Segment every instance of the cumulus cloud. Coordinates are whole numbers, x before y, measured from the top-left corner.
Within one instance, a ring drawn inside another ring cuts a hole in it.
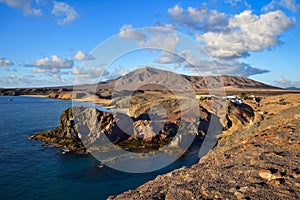
[[[120,31],[118,35],[120,38],[133,39],[139,40],[143,40],[145,39],[145,35],[142,33],[134,29],[132,25],[126,24],[127,25],[123,25],[120,29]]]
[[[182,58],[179,56],[172,53],[171,53],[164,51],[160,53],[160,58],[155,60],[156,63],[167,64],[175,64],[176,67],[179,67],[182,61]]]
[[[37,60],[30,64],[25,65],[26,67],[30,67],[34,68],[30,71],[33,73],[42,73],[48,76],[52,77],[52,79],[58,80],[62,80],[61,77],[62,74],[66,74],[70,72],[61,71],[63,70],[61,69],[70,69],[72,68],[74,63],[73,60],[69,59],[65,59],[60,57],[56,55],[54,55],[50,57],[52,58],[45,57]]]
[[[87,60],[91,60],[96,59],[91,55],[89,55],[85,53],[82,51],[78,51],[73,57],[74,60],[82,61]]]
[[[156,22],[155,27],[161,28],[165,28],[175,30],[177,30],[177,27],[173,24],[169,23],[163,24],[160,22]]]
[[[285,87],[283,88],[291,87],[295,87],[300,88],[300,81],[290,81],[283,77],[282,77],[278,78],[278,79],[274,81],[274,84],[280,87]]]
[[[18,85],[22,82],[24,82],[24,80],[22,76],[14,75],[11,75],[7,76],[2,76],[0,80],[1,85]]]
[[[229,4],[234,7],[238,6],[240,4],[244,5],[248,10],[249,8],[250,10],[251,6],[246,0],[224,0],[225,3]]]
[[[288,82],[285,78],[281,77],[280,79],[279,77],[276,81],[278,84],[283,85],[287,84]]]
[[[104,71],[105,71],[104,68],[100,67],[92,67],[88,69],[86,69],[82,67],[80,67],[74,66],[72,69],[72,74],[77,76],[79,78],[98,78],[103,75]]]
[[[197,35],[196,38],[199,41],[205,42],[207,50],[214,56],[220,58],[233,58],[244,57],[249,55],[249,51],[261,51],[265,49],[269,49],[279,44],[280,43],[279,36],[285,31],[293,27],[295,23],[294,19],[291,19],[285,15],[282,11],[279,10],[271,12],[258,16],[254,14],[249,9],[243,12],[234,16],[229,19],[228,27],[231,31],[223,32],[208,32],[201,35]]]
[[[165,52],[165,51],[160,54],[160,58],[156,60],[157,63],[161,63],[168,64],[172,63],[175,64],[176,67],[182,66],[186,68],[195,68],[199,69],[203,68],[204,69],[208,67],[207,61],[200,60],[196,55],[195,56],[191,50],[183,50],[177,54],[168,52]]]
[[[15,64],[11,61],[5,58],[0,57],[0,67],[9,67],[13,65]]]
[[[257,52],[266,50],[270,50],[283,43],[280,39],[281,35],[286,31],[294,27],[296,22],[295,18],[290,17],[280,10],[271,11],[261,14],[254,14],[250,9],[251,7],[246,0],[224,0],[224,2],[233,6],[238,6],[249,9],[236,14],[231,15],[215,10],[209,10],[204,3],[197,8],[193,7],[184,8],[179,5],[169,8],[168,11],[172,23],[166,24],[156,23],[156,27],[165,27],[186,30],[195,35],[195,38],[214,59],[214,63],[218,65],[220,73],[231,75],[248,76],[270,72],[267,70],[254,67],[237,59],[249,57],[252,52]],[[139,47],[154,48],[160,48],[166,51],[160,53],[160,57],[154,61],[157,63],[172,64],[176,67],[183,66],[187,68],[192,66],[197,68],[208,74],[215,74],[214,67],[208,62],[203,62],[203,60],[199,60],[198,56],[188,49],[180,51],[179,55],[175,55],[171,52],[175,52],[179,46],[180,40],[176,34],[163,34],[162,30],[160,35],[158,30],[153,30],[159,34],[152,36],[133,29],[131,25],[124,25],[121,29],[119,36],[125,38],[137,39]],[[274,8],[275,2],[283,7],[295,10],[295,4],[294,0],[284,0],[280,3],[275,0],[271,0]],[[188,62],[182,58],[188,58]]]
[[[148,38],[146,41],[140,41],[139,44],[140,47],[153,48],[157,49],[158,48],[169,51],[174,52],[180,40],[176,33],[172,34],[158,34],[157,36]]]
[[[40,85],[38,86],[45,84],[45,80],[41,80],[37,81],[34,76],[28,75],[23,76],[17,75],[5,75],[0,77],[0,85],[2,85],[2,87],[17,87],[19,86],[24,87],[28,86],[31,87],[34,85]]]
[[[181,7],[178,5],[176,5],[172,8],[168,8],[168,12],[172,20],[182,26],[194,29],[194,30],[209,31],[217,31],[224,30],[224,26],[226,29],[227,22],[227,18],[225,13],[218,12],[217,10],[209,10],[203,5],[198,8],[189,7],[185,10]]]
[[[59,25],[65,25],[65,24],[73,22],[75,19],[79,17],[79,15],[74,8],[67,4],[68,3],[54,1],[52,10],[52,14],[60,18],[56,20]]]
[[[237,76],[248,77],[254,75],[266,73],[270,72],[269,70],[261,69],[253,67],[248,64],[241,61],[232,59],[233,60],[223,59],[214,59],[214,63],[217,67],[217,71],[216,72],[212,71],[210,72],[211,74],[212,75],[216,73],[217,74],[221,74]]]
[[[65,59],[60,57],[56,55],[52,55],[50,59],[47,57],[45,57],[41,59],[36,60],[32,65],[32,66],[40,68],[72,68],[73,64],[73,60],[69,59]]]
[[[279,9],[285,8],[291,10],[293,12],[297,12],[298,8],[297,4],[295,0],[272,0],[269,4],[263,7],[262,10],[266,12],[274,10]]]
[[[169,64],[172,63],[177,67],[181,66],[185,69],[193,71],[197,74],[202,73],[199,75],[228,75],[248,77],[252,75],[266,73],[270,71],[268,70],[251,67],[249,64],[244,63],[244,62],[233,59],[224,59],[214,58],[213,60],[201,59],[197,56],[190,50],[183,50],[177,55],[170,53],[166,52],[162,52],[159,59],[156,60],[157,63]]]
[[[9,6],[22,9],[23,13],[26,15],[33,15],[38,16],[42,15],[42,11],[43,10],[39,9],[32,8],[31,1],[29,0],[0,0],[0,3],[4,3],[8,5]]]
[[[214,10],[209,10],[204,3],[199,8],[193,7],[183,8],[178,5],[168,9],[170,19],[176,24],[179,29],[186,28],[193,34],[195,34],[195,38],[207,51],[219,65],[219,72],[230,75],[234,75],[249,76],[268,72],[268,70],[260,69],[253,67],[246,63],[242,62],[236,59],[249,57],[251,53],[266,50],[271,50],[278,45],[283,43],[280,39],[281,35],[289,29],[295,27],[296,18],[288,17],[283,11],[275,9],[282,8],[286,8],[296,12],[297,5],[294,0],[273,0],[265,9],[266,13],[258,15],[252,13],[251,7],[246,0],[225,0],[222,2],[235,6],[243,7],[249,9],[237,14],[231,15]],[[169,53],[161,53],[160,58],[155,61],[159,63],[170,63],[174,62],[175,66],[182,65],[188,66],[188,63],[184,63],[179,57]],[[205,67],[210,66],[201,61],[194,55],[189,50],[180,52],[181,56],[185,55],[190,60],[190,64],[194,66],[200,67],[201,70],[206,71]],[[209,73],[209,68],[207,72]]]
[[[49,87],[50,85],[53,86],[60,86],[72,83],[72,80],[68,78],[62,79],[61,79],[59,75],[54,75],[47,79],[46,81],[44,77],[43,77],[31,75],[5,75],[0,77],[0,86],[9,88],[10,87],[37,87],[35,86],[43,87],[41,86]]]
[[[33,68],[31,71],[34,73],[58,73],[61,71],[57,68]]]

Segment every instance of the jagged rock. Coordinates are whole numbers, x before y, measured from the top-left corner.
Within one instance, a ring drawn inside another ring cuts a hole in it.
[[[111,196],[107,199],[156,199],[168,197],[175,199],[243,199],[299,199],[300,195],[300,187],[299,180],[300,175],[299,162],[300,153],[299,148],[300,134],[300,118],[295,117],[300,111],[299,95],[298,98],[294,97],[298,102],[288,108],[284,105],[280,105],[286,109],[279,108],[274,115],[269,116],[263,120],[252,124],[245,124],[244,128],[240,130],[236,130],[229,135],[221,137],[216,147],[196,164],[190,167],[178,169],[163,175],[158,176],[153,180],[146,183],[133,190],[115,196]],[[270,109],[268,106],[259,109]],[[187,175],[193,179],[186,179]]]
[[[103,112],[94,108],[76,107],[65,109],[60,118],[60,122],[57,128],[53,130],[35,134],[30,139],[41,140],[48,144],[52,144],[56,146],[65,148],[75,152],[86,153],[89,148],[101,141],[107,138],[112,142],[119,145],[127,150],[134,151],[142,148],[147,151],[157,149],[172,141],[171,146],[185,148],[189,141],[194,139],[190,137],[195,137],[199,140],[203,139],[210,125],[210,121],[213,119],[219,123],[219,118],[202,107],[200,122],[197,129],[197,125],[183,120],[179,121],[176,117],[162,124],[157,123],[153,121],[145,114],[140,114],[137,119],[121,113]],[[233,122],[236,123],[245,124],[252,120],[253,114],[247,105],[237,106],[231,105],[230,109],[227,114],[228,118],[237,120]],[[179,125],[182,129],[187,131],[179,135],[173,140],[178,131]],[[220,123],[218,126],[222,126]]]
[[[135,150],[135,148],[154,148],[156,149],[172,140],[172,137],[177,134],[178,125],[172,122],[166,122],[161,129],[154,126],[152,121],[137,118],[132,118],[124,114],[100,111],[94,108],[78,107],[73,107],[64,110],[60,118],[60,123],[54,130],[38,133],[30,137],[30,139],[43,141],[47,144],[51,144],[57,147],[65,148],[73,152],[86,153],[89,148],[108,138],[112,142],[126,149]]]
[[[85,153],[86,149],[85,145],[88,145],[98,138],[99,138],[102,131],[108,133],[112,126],[113,122],[113,117],[112,113],[103,112],[98,110],[94,108],[76,107],[72,107],[64,110],[60,118],[60,122],[58,126],[54,130],[38,133],[32,136],[31,135],[31,139],[37,140],[41,140],[47,143],[56,143],[56,146],[66,148],[76,152]],[[84,141],[84,144],[81,142]]]

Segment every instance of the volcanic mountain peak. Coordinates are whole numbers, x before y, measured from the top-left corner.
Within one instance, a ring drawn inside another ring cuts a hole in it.
[[[122,77],[120,77],[122,83],[120,84],[123,85],[141,83],[146,83],[150,81],[151,83],[155,83],[155,82],[159,84],[163,82],[171,82],[172,86],[181,85],[187,82],[192,85],[194,89],[212,88],[222,86],[226,87],[235,88],[248,88],[255,89],[253,88],[266,89],[281,89],[276,87],[272,86],[244,77],[223,75],[219,76],[190,76],[181,74],[177,74],[173,72],[159,69],[147,66],[144,67],[131,72],[130,72]]]

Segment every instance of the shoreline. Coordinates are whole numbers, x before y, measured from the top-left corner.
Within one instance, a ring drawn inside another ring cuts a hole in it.
[[[45,98],[49,98],[49,95],[31,95],[27,94],[29,95],[19,95],[17,96],[31,97]]]

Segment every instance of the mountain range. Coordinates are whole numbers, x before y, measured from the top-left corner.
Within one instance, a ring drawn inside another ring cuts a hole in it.
[[[279,94],[288,92],[288,90],[265,84],[245,77],[221,75],[222,76],[190,76],[181,74],[177,74],[173,72],[150,67],[144,67],[128,73],[116,79],[103,82],[99,82],[96,86],[95,84],[76,86],[76,89],[83,91],[87,91],[90,93],[94,92],[96,87],[96,95],[102,98],[108,98],[113,90],[161,90],[167,87],[171,87],[171,89],[175,89],[190,90],[191,88],[198,93],[207,93],[208,89],[223,88],[229,94],[234,93],[238,94],[242,91],[251,91],[255,93],[267,93],[274,92]],[[73,92],[73,86],[62,86],[58,87],[28,88],[0,88],[0,95],[8,95],[12,96],[23,95],[44,95],[53,98],[71,99]]]

